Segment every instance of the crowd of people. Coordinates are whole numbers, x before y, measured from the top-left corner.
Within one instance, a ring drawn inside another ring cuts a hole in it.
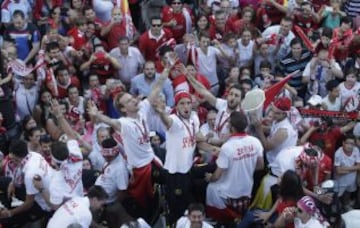
[[[160,217],[165,218],[164,226],[181,228],[212,227],[276,227],[315,228],[340,226],[355,227],[360,199],[360,115],[360,2],[356,0],[215,0],[200,1],[180,0],[120,0],[116,1],[102,0],[3,0],[1,4],[0,63],[0,143],[1,159],[0,194],[0,227],[21,227],[30,224],[36,227],[60,228],[75,227],[153,227]],[[256,113],[244,107],[244,99],[249,104],[261,101]]]

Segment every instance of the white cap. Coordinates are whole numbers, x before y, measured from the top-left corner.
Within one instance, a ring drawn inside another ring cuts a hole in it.
[[[322,103],[322,97],[318,95],[315,95],[311,96],[309,100],[308,99],[307,103],[313,106],[321,105]]]

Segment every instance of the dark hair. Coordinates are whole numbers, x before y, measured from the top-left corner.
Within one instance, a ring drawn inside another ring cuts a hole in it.
[[[68,94],[71,89],[76,88],[80,94],[80,92],[79,89],[77,89],[79,88],[74,85],[68,85],[70,86],[66,89],[67,93]]]
[[[343,142],[344,142],[349,139],[352,140],[354,140],[355,142],[356,138],[353,134],[349,133],[345,134],[344,137]]]
[[[35,119],[30,115],[26,115],[23,119],[21,123],[22,129],[23,130],[25,131],[26,130],[26,126],[28,122],[32,119]]]
[[[165,46],[160,47],[159,51],[159,55],[161,58],[165,56],[166,54],[166,53],[175,51],[173,49],[173,48],[167,45],[163,45]]]
[[[205,209],[203,205],[204,204],[198,203],[191,203],[188,207],[188,214],[189,214],[194,211],[201,211],[203,215],[204,213],[205,215]]]
[[[282,21],[285,21],[293,23],[293,21],[291,17],[287,16],[286,16],[282,18]]]
[[[224,43],[225,41],[225,43],[232,39],[236,39],[236,35],[234,33],[230,32],[228,33],[226,33],[223,38],[224,39],[222,39]]]
[[[351,66],[351,67],[346,68],[344,74],[344,78],[345,80],[347,76],[351,74],[354,74],[356,76],[358,72],[358,71],[355,67]]]
[[[24,131],[24,139],[28,141],[29,141],[31,136],[33,136],[34,132],[37,131],[41,131],[41,128],[37,126],[33,127],[29,129]]]
[[[154,15],[156,16],[152,16],[150,19],[151,24],[153,20],[158,20],[162,21],[162,18],[158,15]]]
[[[16,17],[14,16],[19,16],[23,19],[25,19],[25,15],[23,11],[19,10],[15,10],[12,15],[12,18]]]
[[[130,41],[129,37],[125,36],[121,36],[119,39],[119,44],[121,41],[125,41],[130,42]]]
[[[54,158],[60,161],[63,161],[67,159],[69,155],[69,151],[66,143],[58,141],[56,142],[54,142],[51,146],[51,153]]]
[[[108,197],[108,195],[104,189],[100,186],[95,185],[91,187],[90,187],[87,193],[88,198],[97,198],[99,200],[106,200]]]
[[[196,16],[195,21],[196,21],[195,25],[195,29],[198,30],[199,30],[199,28],[197,24],[197,23],[200,19],[200,18],[204,17],[206,18],[208,22],[206,28],[207,29],[209,29],[210,25],[209,20],[206,14],[202,13],[200,13]]]
[[[332,38],[333,30],[327,27],[324,27],[322,31],[321,36],[323,36],[327,37],[331,39]]]
[[[104,139],[102,143],[101,144],[102,147],[105,148],[112,148],[118,145],[118,144],[111,136],[110,138]]]
[[[241,86],[241,85],[237,83],[235,84],[234,84],[229,87],[229,91],[232,89],[236,89],[240,91],[242,91]]]
[[[230,126],[235,129],[235,130],[237,133],[241,133],[245,132],[246,127],[247,129],[248,123],[247,118],[245,114],[243,112],[235,111],[231,113],[230,118]]]
[[[199,42],[201,39],[202,38],[206,38],[210,39],[210,38],[209,34],[204,32],[200,32],[198,36]]]
[[[294,46],[294,45],[298,44],[302,45],[302,40],[300,38],[296,37],[292,39],[290,43],[290,47]]]
[[[52,139],[50,135],[46,134],[45,135],[41,135],[40,138],[40,144],[43,143],[48,143],[52,142]]]
[[[46,45],[46,52],[50,52],[52,50],[56,49],[60,49],[60,47],[58,43],[59,42],[53,41],[49,43]]]
[[[267,68],[272,69],[272,64],[267,60],[262,60],[259,65],[259,69],[263,68]]]
[[[86,11],[88,10],[92,10],[95,11],[92,9],[94,8],[89,5],[84,5],[84,7],[82,11],[82,12],[84,15]]]
[[[348,16],[345,16],[341,18],[340,21],[340,26],[342,23],[349,24],[350,24],[351,27],[353,23],[353,19],[352,18]]]
[[[297,201],[304,195],[302,182],[300,177],[295,171],[291,170],[287,170],[283,175],[280,184],[279,189],[279,193],[282,198],[286,200],[292,200]]]
[[[9,152],[16,156],[16,157],[23,158],[27,156],[28,152],[27,143],[23,140],[13,140],[10,145],[9,150]]]
[[[65,65],[61,64],[55,69],[54,73],[55,77],[57,77],[59,72],[62,71],[66,70],[67,72],[68,70],[68,69]]]
[[[242,84],[247,84],[251,86],[252,89],[253,85],[253,81],[250,79],[247,78],[245,79],[240,80],[239,84],[240,82],[240,86]]]
[[[326,87],[327,91],[331,91],[330,92],[334,89],[339,86],[339,82],[336,80],[331,80],[326,83]]]
[[[304,149],[304,152],[308,155],[314,157],[318,156],[318,151],[312,148],[308,148]]]

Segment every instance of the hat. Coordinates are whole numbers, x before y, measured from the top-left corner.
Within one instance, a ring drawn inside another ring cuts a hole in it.
[[[291,107],[291,100],[287,97],[281,97],[277,99],[276,99],[273,104],[273,106],[282,111],[289,111]]]
[[[192,99],[190,93],[184,90],[182,91],[180,91],[175,94],[175,107],[181,99],[186,98],[190,99],[190,100]]]
[[[296,203],[300,205],[301,205],[302,209],[308,214],[313,215],[316,213],[317,209],[316,205],[312,197],[308,196],[304,196]]]
[[[311,96],[307,103],[313,106],[321,105],[322,103],[322,97],[318,95],[315,95]]]

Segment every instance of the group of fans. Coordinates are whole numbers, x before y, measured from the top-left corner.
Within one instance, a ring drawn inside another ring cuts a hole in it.
[[[335,227],[341,223],[340,213],[348,227],[357,227],[352,215],[360,203],[360,151],[359,100],[360,96],[360,2],[356,0],[210,0],[204,1],[162,0],[91,0],[3,0],[1,6],[0,146],[2,163],[0,182],[0,224],[4,227],[20,227],[30,223],[47,228],[84,227],[152,227],[162,213],[169,227],[293,227],[300,228]],[[266,93],[256,114],[242,107],[243,100],[256,102],[261,91]],[[322,182],[334,180],[331,190],[325,192]]]

